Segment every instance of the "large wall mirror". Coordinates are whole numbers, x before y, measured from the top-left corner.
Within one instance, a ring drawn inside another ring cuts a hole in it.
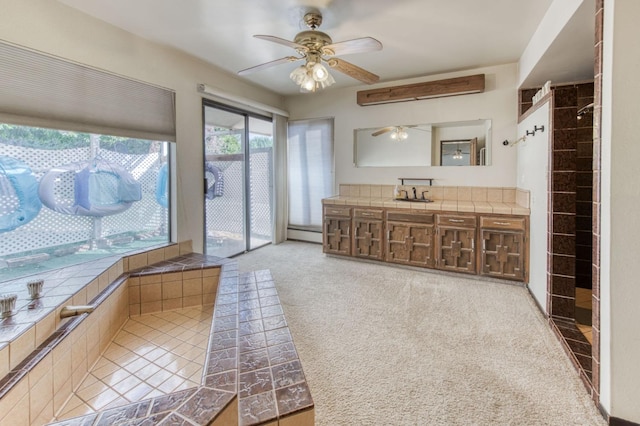
[[[491,120],[485,119],[466,121],[410,125],[398,125],[375,128],[355,129],[354,134],[354,164],[358,167],[392,167],[415,166],[479,166],[490,165],[491,155]]]

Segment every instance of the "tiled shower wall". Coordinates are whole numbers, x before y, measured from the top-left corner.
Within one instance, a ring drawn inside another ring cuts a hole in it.
[[[576,133],[577,137],[576,152],[576,286],[582,288],[592,288],[592,232],[593,152],[593,109],[591,108],[577,122]],[[593,103],[594,83],[577,85],[575,92],[577,93],[577,106],[578,110]]]
[[[601,120],[602,98],[602,59],[603,37],[603,16],[604,0],[596,0],[595,21],[595,53],[594,78],[593,148],[593,191],[592,220],[593,227],[592,240],[592,337],[592,398],[598,405],[600,390],[600,268],[600,221],[601,161]]]
[[[588,113],[577,119],[577,111],[593,101],[593,83],[585,83],[558,87],[553,90],[553,127],[551,157],[552,170],[551,181],[551,249],[552,263],[551,276],[550,313],[554,318],[573,320],[575,308],[575,286],[591,288],[591,250],[593,134],[592,114]]]
[[[588,349],[571,346],[569,336],[574,330],[564,326],[572,323],[561,321],[563,317],[573,318],[576,279],[580,286],[588,287],[587,279],[591,275],[592,301],[592,344],[590,350],[591,375],[590,380],[581,375],[591,392],[594,403],[599,404],[600,374],[600,257],[601,129],[603,21],[604,0],[596,0],[595,12],[594,81],[589,95],[589,87],[576,87],[576,111],[590,102],[590,95],[594,103],[593,114],[583,116],[584,123],[575,122],[575,190],[571,191],[567,184],[571,184],[571,175],[558,170],[554,174],[549,186],[550,197],[559,195],[552,192],[566,193],[552,203],[550,214],[549,282],[548,306],[552,319],[557,316],[558,322],[554,325],[572,360],[579,362],[576,358],[580,356],[582,361],[586,361],[581,353]],[[552,165],[562,167],[571,163],[570,154],[561,151],[571,151],[572,142],[563,149],[562,141],[567,142],[565,134],[561,131],[553,135],[551,154]],[[519,90],[519,113],[524,115],[532,106],[531,99],[540,88]],[[566,239],[561,237],[572,235],[576,236],[575,259],[566,253],[567,261],[553,255],[555,251],[571,253]],[[569,120],[560,124],[564,126],[573,120],[568,114],[553,109],[553,120]],[[591,240],[591,273],[586,272],[587,238]],[[563,276],[555,272],[569,272],[572,260],[575,264],[574,275]],[[592,142],[589,144],[586,126],[591,119]],[[589,200],[587,178],[592,177],[591,204]],[[556,107],[571,109],[570,105],[563,99]],[[590,227],[586,208],[590,203],[591,209]],[[575,209],[572,215],[570,204],[572,196]],[[588,159],[589,145],[592,149],[592,159]],[[569,210],[564,214],[559,210]],[[580,342],[573,341],[578,347]]]

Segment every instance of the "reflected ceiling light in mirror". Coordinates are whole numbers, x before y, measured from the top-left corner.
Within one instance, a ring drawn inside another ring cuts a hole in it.
[[[354,129],[353,160],[355,167],[386,167],[441,166],[455,165],[460,166],[485,166],[491,164],[492,122],[488,119],[476,119],[464,121],[412,124],[395,124],[383,127],[359,128]],[[391,135],[400,126],[408,135],[406,140],[401,142],[391,139]],[[455,161],[452,157],[458,147],[463,158]],[[442,149],[443,140],[448,149]],[[469,164],[465,164],[465,159],[469,159]],[[470,143],[476,140],[475,147]],[[472,164],[472,157],[477,160]]]
[[[400,126],[398,126],[392,131],[390,136],[392,140],[401,141],[406,140],[408,137],[408,133]]]
[[[452,156],[453,159],[460,160],[463,158],[463,154],[459,147],[458,147]]]

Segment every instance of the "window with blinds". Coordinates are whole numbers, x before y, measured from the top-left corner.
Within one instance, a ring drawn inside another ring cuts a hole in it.
[[[173,91],[117,75],[59,58],[6,43],[0,42],[0,116],[0,122],[37,127],[42,127],[73,131],[170,142],[175,141],[175,95]]]
[[[176,140],[175,119],[175,93],[169,90],[0,41],[0,289],[4,281],[91,260],[168,243],[170,236],[170,142]]]
[[[321,232],[322,228],[322,199],[333,195],[334,181],[333,119],[313,119],[309,120],[290,121],[288,127],[288,208],[289,228]]]

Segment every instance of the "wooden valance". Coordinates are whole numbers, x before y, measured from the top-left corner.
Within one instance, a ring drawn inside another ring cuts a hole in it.
[[[465,94],[480,93],[484,91],[485,85],[485,74],[479,74],[468,76],[420,83],[366,90],[357,92],[357,103],[362,106],[427,99],[439,97],[460,95]]]

